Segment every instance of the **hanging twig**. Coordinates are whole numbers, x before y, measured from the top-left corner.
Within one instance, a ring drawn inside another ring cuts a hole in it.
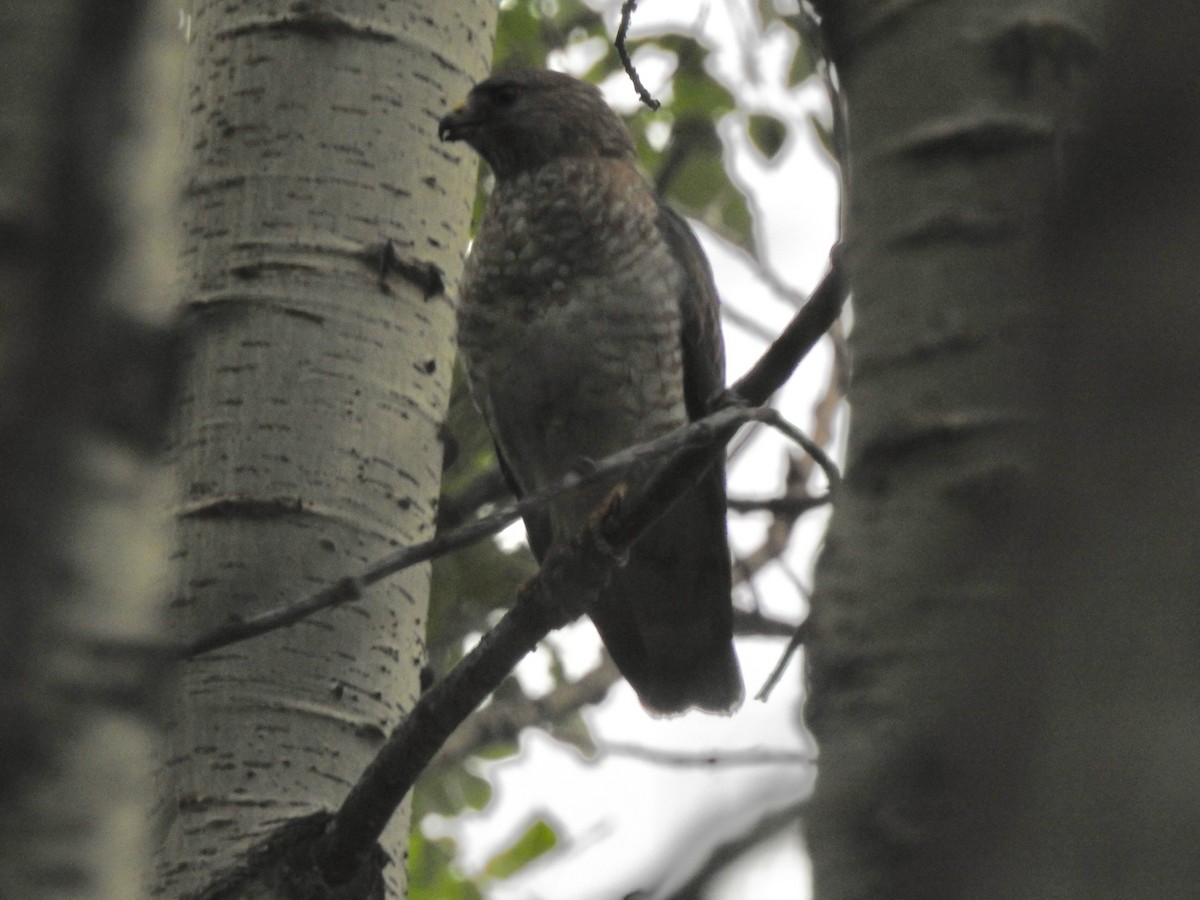
[[[633,12],[637,6],[637,0],[625,0],[621,9],[621,18],[614,44],[623,67],[630,79],[641,101],[652,110],[658,110],[661,105],[644,86],[632,62],[626,46],[626,38]]]
[[[783,653],[760,690],[755,696],[756,700],[765,702],[781,678],[792,657],[802,645],[806,642],[810,628],[808,619],[804,619],[796,628]]]

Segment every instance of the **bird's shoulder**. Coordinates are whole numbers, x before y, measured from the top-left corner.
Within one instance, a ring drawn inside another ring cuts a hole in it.
[[[628,264],[634,254],[664,242],[658,225],[659,208],[654,193],[637,168],[626,160],[606,158],[565,158],[498,182],[489,197],[469,260],[467,278],[472,281],[494,283],[499,279],[544,284],[552,278],[605,275]]]
[[[685,379],[685,398],[689,416],[693,420],[703,417],[725,385],[725,367],[724,344],[721,330],[718,293],[710,264],[695,234],[684,218],[663,201],[659,201],[657,226],[670,254],[682,275],[681,290],[678,294]]]

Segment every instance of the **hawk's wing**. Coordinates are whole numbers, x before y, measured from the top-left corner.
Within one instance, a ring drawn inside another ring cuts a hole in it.
[[[711,402],[725,387],[725,358],[720,326],[718,300],[709,263],[692,230],[685,220],[664,202],[659,201],[658,226],[672,255],[680,263],[685,279],[680,298],[681,327],[685,404],[689,419],[694,420],[705,416]],[[529,542],[535,558],[542,561],[554,537],[548,512],[538,511],[524,515]],[[500,468],[511,491],[518,499],[523,495],[498,445],[495,449]],[[720,519],[724,519],[724,474],[714,480],[715,501]]]
[[[523,516],[530,547],[536,560],[541,563],[553,540],[552,524],[548,513],[544,506],[542,510],[527,512]],[[524,495],[512,473],[497,443],[493,441],[495,452],[501,471],[510,490],[517,499],[521,499]]]
[[[713,400],[725,387],[725,359],[720,327],[718,299],[710,265],[687,221],[660,199],[658,225],[672,255],[680,263],[686,279],[680,297],[685,403],[689,419],[695,420],[704,416]]]

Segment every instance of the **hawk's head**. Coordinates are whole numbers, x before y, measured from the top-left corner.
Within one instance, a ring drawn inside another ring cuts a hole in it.
[[[443,140],[463,140],[475,149],[491,167],[498,180],[535,169],[555,159],[567,157],[613,157],[634,160],[634,143],[622,120],[608,106],[595,86],[565,74],[546,70],[521,70],[494,75],[471,89],[467,101],[439,121],[439,137]]]

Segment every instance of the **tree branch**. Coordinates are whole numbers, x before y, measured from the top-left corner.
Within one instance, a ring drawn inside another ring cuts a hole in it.
[[[759,701],[766,701],[773,690],[780,680],[791,658],[806,641],[810,631],[810,620],[806,618],[795,629],[788,643],[772,671],[755,697]]]
[[[760,417],[762,410],[726,407],[707,419],[714,420],[728,413],[728,424],[712,427],[706,445],[684,449],[669,461],[632,498],[611,501],[595,513],[588,525],[573,542],[556,545],[505,615],[443,680],[426,692],[392,734],[331,821],[314,857],[324,879],[333,885],[349,880],[370,855],[384,827],[419,775],[453,731],[549,631],[574,620],[588,608],[611,572],[643,531],[664,515],[673,503],[703,475],[743,420]],[[726,393],[731,401],[758,406],[774,393],[839,315],[844,297],[836,251],[830,269],[810,299],[755,366]]]
[[[365,589],[407,568],[462,548],[498,532],[522,516],[541,509],[560,494],[590,484],[639,462],[666,457],[691,447],[709,448],[748,421],[760,421],[780,429],[799,442],[794,429],[776,411],[745,406],[726,406],[710,415],[657,438],[615,453],[589,466],[586,472],[572,472],[552,485],[458,528],[422,543],[403,548],[374,562],[361,574],[340,579],[326,588],[295,603],[224,624],[180,647],[177,653],[185,658],[201,654],[296,623],[319,611],[361,599]]]
[[[704,886],[711,882],[713,877],[741,857],[749,850],[788,828],[798,827],[802,819],[804,800],[767,813],[753,826],[743,834],[714,848],[708,859],[692,875],[686,882],[668,895],[664,895],[664,900],[690,900],[702,895]]]
[[[528,698],[523,695],[515,702],[494,702],[468,719],[441,748],[430,764],[431,769],[458,764],[481,749],[491,744],[514,742],[525,728],[561,722],[585,706],[596,704],[604,700],[612,686],[621,676],[608,655],[604,654],[602,661],[587,674],[575,681],[562,684],[541,698]]]
[[[632,62],[626,46],[626,39],[631,20],[632,14],[637,5],[637,0],[627,0],[622,4],[620,24],[614,42],[615,47],[623,67],[632,82],[640,100],[652,110],[658,110],[661,105],[644,86]]]
[[[553,734],[553,729],[545,728],[562,722],[586,706],[600,704],[621,676],[609,656],[605,652],[600,662],[590,671],[575,681],[564,682],[542,697],[530,698],[521,693],[500,700],[494,697],[489,705],[475,712],[453,733],[430,763],[428,769],[439,769],[459,764],[488,745],[515,742],[526,727],[541,727]],[[769,617],[759,612],[734,609],[734,635],[747,635],[791,638],[796,632],[796,624]]]
[[[794,518],[814,508],[818,508],[831,502],[832,496],[828,493],[818,496],[807,495],[793,496],[788,495],[761,499],[747,498],[728,498],[727,507],[730,511],[740,513],[767,512],[777,516]]]
[[[813,765],[816,761],[814,755],[790,751],[782,751],[757,748],[738,751],[717,750],[707,753],[681,752],[625,743],[613,742],[599,745],[595,756],[588,760],[589,764],[597,763],[607,756],[617,756],[659,765],[684,768],[774,765],[778,764]]]

